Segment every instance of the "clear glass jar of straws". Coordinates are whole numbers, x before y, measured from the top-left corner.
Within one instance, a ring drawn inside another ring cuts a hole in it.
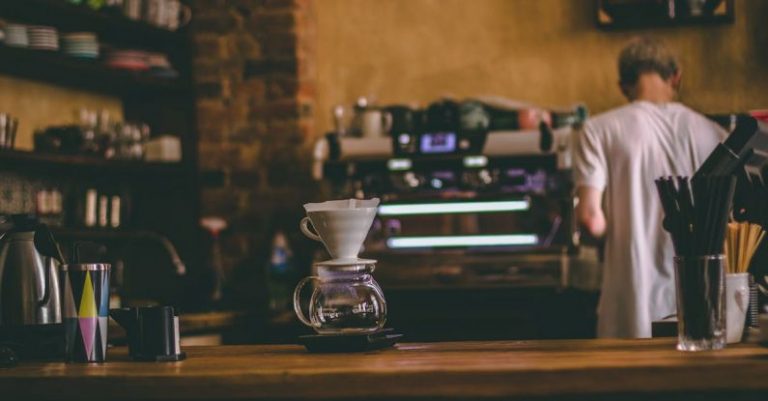
[[[678,325],[678,351],[693,351],[723,349],[726,343],[725,310],[725,278],[726,258],[723,253],[726,229],[736,182],[733,176],[703,176],[690,179],[686,177],[663,177],[655,180],[665,214],[664,227],[671,235],[676,255],[674,260]]]
[[[725,312],[725,255],[710,255],[695,257],[675,257],[675,266],[677,299],[678,339],[677,349],[681,351],[699,351],[725,348],[726,341]]]

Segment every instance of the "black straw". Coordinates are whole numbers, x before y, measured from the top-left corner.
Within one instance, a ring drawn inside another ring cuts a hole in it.
[[[692,257],[722,254],[727,224],[731,209],[736,182],[733,176],[704,176],[692,181],[685,177],[663,177],[654,181],[664,210],[664,227],[671,235],[677,256],[686,257]]]

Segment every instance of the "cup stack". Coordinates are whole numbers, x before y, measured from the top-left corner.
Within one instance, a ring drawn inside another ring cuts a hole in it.
[[[5,41],[6,45],[16,47],[29,47],[29,39],[26,25],[16,24],[8,24],[6,27],[6,39]]]
[[[59,51],[59,36],[56,28],[48,26],[27,26],[27,32],[29,43],[29,47],[38,50]]]
[[[178,73],[172,66],[166,55],[161,53],[148,53],[146,60],[150,68],[148,72],[150,75],[159,78],[165,78],[172,79],[178,77]]]
[[[91,32],[77,32],[65,34],[62,37],[63,50],[65,54],[74,57],[91,59],[95,59],[99,57],[99,44],[96,34]]]

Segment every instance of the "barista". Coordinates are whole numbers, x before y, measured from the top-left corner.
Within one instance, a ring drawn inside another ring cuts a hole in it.
[[[598,307],[598,323],[597,332],[599,337],[639,338],[651,336],[651,322],[676,313],[672,243],[662,226],[662,210],[655,190],[654,179],[661,176],[690,176],[725,136],[724,131],[701,115],[675,101],[681,80],[681,70],[675,57],[662,43],[649,38],[638,38],[630,42],[620,53],[618,63],[620,89],[630,103],[596,116],[586,122],[576,141],[574,171],[578,202],[576,215],[586,234],[605,240],[605,254],[601,295]]]

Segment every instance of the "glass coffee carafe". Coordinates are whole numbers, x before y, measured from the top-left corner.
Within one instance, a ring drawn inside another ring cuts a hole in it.
[[[294,292],[294,309],[301,322],[323,335],[354,334],[362,334],[375,332],[383,328],[387,315],[386,303],[381,289],[371,274],[375,268],[375,261],[359,259],[355,263],[331,261],[315,264],[319,275],[307,277],[300,281]],[[309,301],[308,316],[303,313],[301,303],[301,291],[308,282],[316,283]]]
[[[308,216],[301,220],[300,229],[308,238],[321,242],[333,259],[315,265],[319,275],[308,277],[299,282],[294,292],[294,309],[301,322],[323,335],[356,334],[372,333],[382,329],[386,321],[386,304],[381,289],[372,276],[376,261],[372,260],[359,259],[358,254],[376,214],[379,199],[375,198],[368,200],[348,199],[304,204]],[[303,313],[301,305],[301,291],[308,282],[314,282],[315,286],[310,298],[308,317]]]

